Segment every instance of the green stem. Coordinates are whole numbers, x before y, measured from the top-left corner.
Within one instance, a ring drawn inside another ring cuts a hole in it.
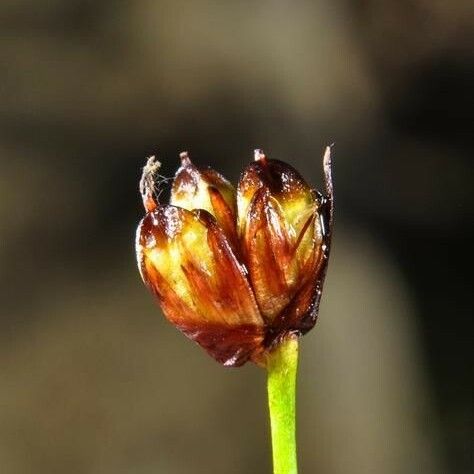
[[[280,343],[270,355],[267,363],[268,377],[267,384],[271,426],[273,457],[273,466],[274,474],[297,474],[297,461],[295,427],[295,391],[298,355],[298,337],[289,337]]]

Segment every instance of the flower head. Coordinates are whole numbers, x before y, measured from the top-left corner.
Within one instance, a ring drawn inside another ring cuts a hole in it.
[[[198,169],[185,153],[180,154],[181,166],[176,173],[171,189],[170,205],[161,204],[157,198],[156,181],[159,164],[152,156],[144,167],[140,187],[146,214],[137,228],[136,250],[139,269],[144,282],[156,296],[167,319],[191,339],[195,341],[220,363],[230,366],[239,366],[250,360],[264,366],[267,353],[288,335],[303,335],[315,325],[328,260],[332,222],[333,200],[330,151],[329,146],[325,152],[323,163],[326,190],[324,194],[314,191],[295,169],[281,161],[269,159],[259,150],[255,150],[255,159],[243,172],[236,190],[222,175],[211,169]]]

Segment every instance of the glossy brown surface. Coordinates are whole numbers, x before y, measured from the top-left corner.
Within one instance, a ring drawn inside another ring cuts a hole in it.
[[[264,336],[264,327],[255,325],[241,325],[233,327],[222,324],[195,324],[183,322],[176,326],[188,337],[196,342],[202,347],[214,358],[223,365],[236,367],[242,365],[249,360],[259,362],[261,355],[264,350],[263,342]]]
[[[249,165],[243,173],[236,194],[234,188],[217,172],[210,170],[201,171],[193,165],[185,153],[181,154],[182,164],[176,175],[172,188],[171,205],[162,205],[156,201],[150,205],[150,192],[142,193],[149,210],[138,227],[136,244],[138,264],[143,280],[156,296],[168,320],[222,364],[237,367],[249,360],[264,365],[266,351],[288,334],[303,334],[312,328],[316,321],[323,283],[328,260],[332,214],[332,189],[329,148],[325,153],[324,166],[327,196],[312,190],[295,169],[282,162],[268,159],[260,151],[255,162]],[[141,182],[150,182],[150,176],[144,176]]]

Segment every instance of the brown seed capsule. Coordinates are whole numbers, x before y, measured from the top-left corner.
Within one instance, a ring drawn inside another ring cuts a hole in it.
[[[144,169],[140,189],[147,213],[137,229],[136,249],[139,268],[144,281],[157,297],[167,319],[224,365],[238,366],[249,360],[264,365],[266,352],[276,343],[289,334],[305,334],[316,322],[320,297],[328,260],[333,206],[330,153],[327,147],[324,159],[326,195],[313,191],[297,171],[281,161],[267,159],[260,150],[256,150],[256,159],[243,172],[236,192],[229,182],[214,170],[201,170],[194,166],[186,153],[181,154],[182,165],[177,172],[172,187],[170,205],[161,205],[156,198],[154,176],[159,165],[151,158]]]
[[[232,243],[236,244],[236,213],[235,188],[221,175],[210,168],[202,170],[198,169],[190,160],[186,151],[180,154],[181,162],[181,166],[176,173],[173,183],[171,193],[170,204],[190,210],[199,209],[203,209],[211,213],[216,219],[219,225]]]

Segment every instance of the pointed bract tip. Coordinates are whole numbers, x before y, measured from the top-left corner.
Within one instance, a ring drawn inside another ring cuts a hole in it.
[[[333,146],[334,145],[328,145],[330,146],[326,146],[323,158],[323,165],[325,169],[331,167],[331,150]]]
[[[257,161],[262,161],[266,160],[266,156],[263,151],[262,149],[255,149],[254,152],[254,160]]]
[[[189,155],[187,151],[184,151],[179,154],[179,157],[183,166],[186,166],[191,164],[191,161]]]
[[[143,168],[143,174],[153,174],[157,172],[161,167],[161,163],[157,160],[155,155],[151,155],[153,156],[148,157],[145,165]]]
[[[139,190],[142,197],[143,202],[144,206],[147,211],[152,211],[157,207],[157,203],[154,197],[155,193],[155,176],[161,167],[161,162],[158,161],[154,155],[148,158],[146,163],[142,170],[142,174],[139,185]]]
[[[326,147],[324,154],[323,161],[323,168],[325,180],[326,189],[327,195],[331,198],[333,194],[332,171],[332,164],[331,151],[334,144],[330,144],[332,145]]]

